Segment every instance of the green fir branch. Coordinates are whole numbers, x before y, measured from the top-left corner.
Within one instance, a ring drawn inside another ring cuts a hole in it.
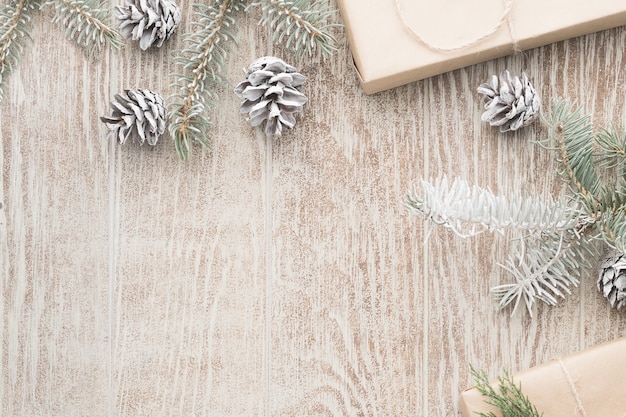
[[[52,22],[62,24],[65,28],[65,32],[67,37],[76,41],[77,44],[84,49],[88,56],[93,56],[101,52],[102,48],[107,45],[114,50],[119,50],[123,42],[119,32],[110,24],[110,13],[107,3],[102,3],[97,0],[54,0],[46,3],[46,5],[53,5],[55,9],[55,15]]]
[[[341,26],[329,22],[336,13],[336,10],[332,9],[327,2],[307,0],[265,0],[263,7],[263,15],[260,24],[270,26],[274,31],[273,38],[274,42],[282,44],[287,48],[292,50],[297,56],[301,57],[305,55],[312,56],[317,47],[325,54],[329,55],[337,49],[337,41],[330,31],[333,27]],[[262,4],[258,2],[247,7]]]
[[[470,186],[467,182],[457,178],[450,185],[444,176],[432,182],[421,181],[422,193],[415,189],[406,196],[405,204],[413,214],[421,215],[427,220],[451,230],[460,237],[471,237],[485,232],[502,231],[507,228],[512,228],[545,232],[559,232],[576,229],[583,213],[580,208],[563,199],[554,201],[549,197],[542,198],[522,195],[516,192],[505,195],[496,195],[489,190],[476,186]]]
[[[589,115],[581,115],[581,108],[574,109],[565,101],[558,101],[553,105],[552,120],[548,122],[550,129],[550,136],[544,141],[540,141],[538,145],[556,152],[557,160],[561,166],[559,173],[562,180],[567,183],[575,195],[580,195],[590,211],[595,211],[599,205],[597,194],[601,186],[600,180],[594,164],[594,134]]]
[[[3,99],[5,83],[9,75],[13,72],[19,61],[23,52],[27,38],[32,39],[30,32],[31,18],[30,13],[34,8],[39,6],[39,0],[12,0],[7,4],[2,6],[0,13],[0,101]]]
[[[503,417],[541,417],[544,413],[540,413],[527,396],[523,393],[521,383],[516,384],[513,378],[508,371],[504,371],[502,375],[497,378],[497,386],[495,387],[491,384],[485,371],[478,371],[470,365],[470,373],[475,380],[476,388],[481,394],[487,398],[484,402],[499,409]],[[497,417],[493,412],[484,413],[480,412],[476,413],[481,417]]]
[[[226,54],[230,51],[229,42],[236,43],[232,29],[235,25],[234,13],[244,7],[244,0],[216,0],[212,6],[194,5],[198,20],[194,22],[190,33],[185,37],[186,49],[179,52],[175,60],[183,70],[183,74],[175,74],[176,80],[174,85],[180,92],[173,96],[173,106],[169,131],[174,141],[176,150],[180,158],[185,160],[190,157],[193,141],[207,147],[211,144],[206,130],[211,124],[207,114],[206,106],[214,106],[213,100],[216,96],[215,89],[224,85],[223,67]]]

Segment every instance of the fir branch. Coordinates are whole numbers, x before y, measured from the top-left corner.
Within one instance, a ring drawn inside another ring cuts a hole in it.
[[[538,143],[544,148],[554,150],[557,155],[557,160],[561,165],[560,176],[570,187],[573,193],[580,195],[590,211],[595,211],[599,204],[597,197],[601,184],[594,164],[593,133],[593,128],[590,122],[590,116],[586,115],[581,116],[581,108],[574,109],[565,101],[558,101],[553,104],[552,120],[547,122],[550,128],[550,137],[546,140]]]
[[[324,54],[329,55],[337,49],[337,41],[328,30],[341,25],[329,23],[330,18],[337,12],[329,7],[328,2],[307,0],[265,0],[266,4],[262,7],[263,15],[260,24],[270,26],[274,31],[273,38],[275,42],[283,44],[294,52],[297,56],[301,57],[305,55],[312,56],[315,48],[319,48]],[[247,7],[261,4],[257,2]]]
[[[517,385],[512,376],[505,370],[502,376],[497,377],[497,389],[491,384],[485,371],[479,372],[470,365],[470,373],[475,380],[476,388],[483,396],[487,397],[486,403],[494,406],[500,410],[503,417],[541,417],[542,415],[523,392],[521,383]],[[481,412],[477,414],[481,417],[497,417],[493,412],[485,413]]]
[[[600,130],[596,137],[596,142],[600,150],[599,157],[599,163],[601,167],[609,169],[617,167],[618,168],[623,169],[626,162],[626,131],[613,125],[608,129],[604,129]]]
[[[204,146],[211,146],[206,130],[211,123],[206,113],[206,105],[214,106],[212,101],[216,94],[214,89],[226,83],[222,74],[226,55],[229,50],[228,42],[236,43],[232,29],[235,24],[233,13],[243,8],[245,2],[241,0],[216,0],[212,6],[194,5],[198,21],[193,23],[192,29],[185,39],[187,48],[179,52],[175,60],[183,68],[183,74],[178,74],[175,84],[180,93],[173,96],[172,120],[169,126],[170,133],[174,141],[176,150],[180,158],[184,160],[188,159],[191,153],[192,142],[198,142]]]
[[[594,245],[589,244],[583,233],[562,233],[558,235],[544,234],[523,237],[521,248],[510,256],[506,264],[500,266],[513,275],[515,282],[494,287],[490,290],[497,300],[500,310],[513,303],[512,316],[522,301],[531,317],[534,302],[541,301],[549,305],[556,305],[558,298],[562,298],[571,293],[570,287],[576,287],[583,274],[592,267],[589,259],[595,259],[597,255]]]
[[[447,178],[443,177],[432,183],[422,180],[422,194],[414,190],[406,196],[405,204],[413,214],[424,216],[427,220],[451,230],[460,237],[470,237],[489,231],[500,231],[511,227],[523,230],[532,230],[544,232],[559,232],[576,229],[583,213],[575,204],[571,205],[565,200],[553,201],[550,197],[542,198],[527,196],[514,192],[509,195],[496,195],[489,190],[475,186],[471,186],[466,182],[457,178],[449,186]]]
[[[603,241],[611,247],[622,252],[626,252],[626,215],[624,206],[617,210],[605,213],[602,217],[602,222],[599,228]]]
[[[25,45],[25,38],[32,38],[30,34],[30,25],[31,19],[30,12],[39,5],[39,0],[14,0],[3,6],[0,12],[0,101],[3,99],[4,87],[7,77],[13,72],[19,61]]]
[[[75,40],[78,45],[84,49],[88,56],[93,56],[101,51],[103,46],[107,45],[115,50],[119,50],[123,42],[119,33],[110,23],[110,13],[107,5],[96,0],[54,0],[46,3],[46,5],[54,5],[55,9],[55,14],[53,22],[62,24],[66,28],[65,32],[68,38]]]

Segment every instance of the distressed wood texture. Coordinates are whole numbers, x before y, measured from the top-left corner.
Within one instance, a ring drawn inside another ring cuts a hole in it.
[[[462,69],[368,97],[361,92],[343,31],[336,31],[341,46],[333,58],[296,61],[289,52],[273,45],[266,29],[257,26],[258,11],[242,17],[236,30],[238,43],[226,66],[231,85],[219,93],[219,107],[213,112],[212,149],[195,148],[190,161],[180,162],[168,136],[152,149],[110,143],[98,117],[108,113],[108,100],[126,88],[148,88],[171,95],[172,52],[184,44],[179,34],[162,49],[143,52],[134,44],[90,62],[50,21],[51,13],[36,13],[32,43],[9,81],[0,112],[0,294],[0,415],[9,417],[36,416],[456,416],[458,393],[471,384],[467,370],[469,362],[495,376],[504,367],[514,372],[626,334],[626,314],[611,310],[596,289],[593,272],[557,307],[538,306],[534,317],[498,311],[487,290],[509,278],[495,264],[505,259],[510,246],[505,236],[483,236],[465,241],[435,228],[426,242],[426,226],[401,205],[405,194],[421,177],[458,176],[496,191],[513,187],[531,193],[556,194],[563,191],[552,155],[530,142],[546,133],[539,124],[506,136],[480,122],[481,105],[475,87],[503,69],[528,72],[547,106],[553,97],[567,97],[594,115],[594,122],[626,124],[625,28],[620,28],[582,37]],[[247,125],[232,91],[249,62],[263,55],[280,55],[310,77],[305,87],[309,101],[294,130],[271,142]],[[191,26],[192,10],[184,1],[183,32]]]

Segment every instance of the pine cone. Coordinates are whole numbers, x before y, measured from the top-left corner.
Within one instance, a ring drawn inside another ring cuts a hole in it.
[[[512,78],[508,71],[504,70],[499,77],[493,75],[490,83],[483,83],[477,89],[480,94],[484,95],[483,99],[485,110],[480,120],[488,122],[492,126],[499,126],[501,132],[514,131],[533,122],[538,117],[541,106],[540,100],[535,90],[529,81],[525,73],[522,73],[521,79],[516,76]]]
[[[139,40],[141,49],[145,50],[152,46],[161,47],[164,42],[175,32],[181,20],[181,12],[179,7],[173,0],[126,0],[126,6],[117,6],[116,10],[118,14],[120,32],[126,39]]]
[[[153,146],[157,143],[159,136],[163,134],[165,130],[167,115],[164,99],[157,93],[143,89],[136,90],[125,90],[125,96],[118,94],[115,95],[115,100],[110,103],[113,113],[111,117],[101,117],[100,119],[106,124],[109,129],[110,133],[116,136],[118,143],[124,144],[130,136],[134,144],[141,145],[147,140],[148,144]]]
[[[608,300],[612,307],[619,309],[626,306],[626,253],[614,250],[606,253],[604,258],[600,266],[599,274],[597,284],[598,288]]]
[[[265,133],[267,137],[280,136],[282,132],[283,127],[292,128],[296,122],[294,114],[302,110],[308,98],[300,91],[307,78],[301,74],[293,67],[276,57],[262,57],[253,62],[245,72],[246,80],[238,84],[235,89],[235,93],[244,100],[240,108],[240,113],[248,113],[250,124],[254,127],[258,126],[265,122]]]

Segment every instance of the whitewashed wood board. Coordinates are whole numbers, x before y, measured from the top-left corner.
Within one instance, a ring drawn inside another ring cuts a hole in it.
[[[1,415],[6,416],[457,416],[457,394],[471,383],[467,370],[469,362],[495,375],[503,368],[516,371],[626,334],[626,315],[610,310],[596,289],[593,273],[558,307],[539,307],[534,317],[498,312],[487,290],[509,278],[495,265],[511,246],[502,236],[484,236],[465,241],[436,229],[425,242],[425,225],[402,206],[404,195],[421,177],[458,176],[495,190],[513,187],[536,193],[561,193],[553,157],[530,142],[546,133],[539,124],[505,137],[479,121],[481,109],[475,86],[504,68],[529,74],[547,106],[553,97],[568,97],[584,107],[598,123],[626,123],[624,98],[626,29],[618,28],[477,65],[372,96],[361,93],[344,34],[339,30],[340,48],[331,59],[294,62],[309,79],[305,90],[310,99],[294,130],[271,142],[249,127],[230,88],[242,79],[242,68],[261,55],[276,54],[290,61],[291,54],[271,44],[266,30],[255,25],[258,14],[243,18],[237,32],[239,43],[227,64],[231,87],[222,90],[212,129],[213,149],[195,148],[190,162],[179,161],[169,137],[152,150],[110,143],[98,117],[107,113],[110,97],[126,88],[149,88],[170,95],[171,53],[183,43],[180,35],[160,51],[141,52],[135,44],[91,62],[43,14],[35,18],[34,40],[10,81],[0,112],[0,219]],[[188,26],[191,10],[183,16]]]

